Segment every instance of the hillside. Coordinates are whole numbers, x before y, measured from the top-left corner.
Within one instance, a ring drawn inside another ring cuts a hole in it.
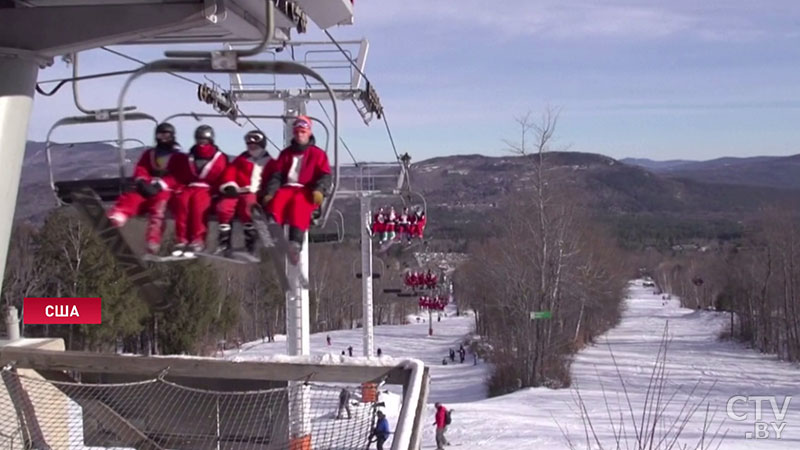
[[[738,222],[769,204],[777,202],[799,205],[800,198],[794,190],[769,187],[708,183],[686,178],[676,178],[677,172],[660,174],[601,155],[575,152],[555,152],[546,155],[547,176],[557,181],[559,191],[569,192],[570,197],[585,206],[635,240],[638,233],[651,233],[653,221],[678,229],[688,238],[698,234],[705,238],[714,238],[721,234],[734,233]],[[487,220],[506,196],[528,189],[534,179],[538,158],[513,156],[493,157],[478,155],[456,155],[430,159],[412,164],[411,180],[413,189],[424,196],[429,210],[429,230],[435,236],[461,239],[491,234]],[[43,144],[29,143],[25,158],[17,211],[17,219],[39,222],[55,203],[49,188]],[[54,151],[58,179],[74,179],[115,175],[118,170],[116,150],[109,145],[79,145]],[[336,205],[345,215],[348,234],[357,234],[358,203],[354,200],[338,200]],[[390,176],[375,181],[385,186],[395,184],[391,169],[380,169],[372,173]],[[401,198],[373,199],[373,207],[392,205],[402,207]],[[356,184],[353,171],[342,173],[342,188],[352,189]],[[752,172],[754,165],[772,163],[772,160],[758,160],[745,163]],[[138,151],[131,151],[127,159],[136,159]],[[709,171],[721,166],[711,164]]]
[[[780,157],[764,156],[741,158],[724,157],[706,161],[654,161],[646,159],[622,159],[623,162],[643,167],[653,172],[675,178],[685,178],[710,183],[730,184],[795,189],[800,188],[800,154]]]

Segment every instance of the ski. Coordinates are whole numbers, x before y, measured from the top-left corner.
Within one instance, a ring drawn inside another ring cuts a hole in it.
[[[167,262],[188,261],[196,259],[196,257],[192,256],[176,256],[170,255],[164,256],[148,254],[145,254],[140,258],[144,261],[159,263]]]
[[[203,252],[194,252],[198,257],[225,261],[240,264],[248,264],[259,263],[260,259],[244,251],[232,251],[229,255]]]

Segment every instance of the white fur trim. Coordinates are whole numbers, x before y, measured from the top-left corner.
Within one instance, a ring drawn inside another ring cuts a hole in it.
[[[217,151],[212,158],[203,168],[198,176],[200,179],[204,179],[208,174],[218,159],[222,156],[222,152],[221,151]]]
[[[220,192],[224,191],[225,188],[230,186],[231,187],[239,188],[236,182],[227,182],[220,185]]]
[[[162,189],[166,191],[170,191],[171,190],[167,184],[168,183],[164,182],[161,178],[153,178],[152,181],[154,181],[158,183],[162,188]]]

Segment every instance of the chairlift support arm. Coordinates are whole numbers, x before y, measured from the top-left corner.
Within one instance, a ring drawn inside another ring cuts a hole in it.
[[[56,197],[57,204],[63,204],[58,197],[55,182],[51,151],[53,146],[58,144],[52,142],[51,138],[54,131],[58,128],[64,126],[87,124],[118,122],[117,111],[99,111],[92,115],[65,117],[56,122],[48,131],[45,144],[45,153],[48,169],[51,189]],[[120,180],[122,181],[125,177],[125,153],[124,142],[134,141],[143,142],[137,139],[120,137],[114,141],[108,142],[116,142],[118,148]],[[138,112],[131,112],[127,114],[128,120],[145,121],[151,121],[157,124],[157,120],[153,117],[147,114]]]
[[[335,197],[339,183],[338,143],[339,117],[335,94],[322,76],[315,71],[299,63],[284,61],[242,61],[238,59],[236,53],[227,52],[213,53],[210,58],[192,59],[163,59],[154,61],[143,66],[130,75],[123,86],[118,99],[118,133],[120,142],[124,141],[124,122],[126,114],[123,107],[126,94],[134,80],[147,73],[179,72],[188,73],[250,73],[294,75],[306,75],[315,79],[323,85],[328,93],[333,105],[333,120],[334,178],[333,186],[324,209],[320,226],[324,228],[331,211],[332,201]]]

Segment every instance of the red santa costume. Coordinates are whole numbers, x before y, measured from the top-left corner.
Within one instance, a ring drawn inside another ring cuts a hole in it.
[[[372,228],[372,232],[373,236],[382,236],[382,234],[385,230],[385,225],[384,210],[381,206],[378,211],[373,217]]]
[[[136,183],[136,190],[123,193],[108,214],[108,217],[114,227],[122,227],[130,217],[139,215],[146,214],[148,219],[146,234],[147,252],[151,254],[158,253],[165,223],[165,216],[167,205],[175,190],[180,187],[180,172],[185,165],[186,155],[179,152],[180,148],[174,141],[175,132],[174,127],[168,123],[161,123],[156,129],[157,146],[146,150],[141,156],[134,169],[133,177]]]
[[[243,225],[245,236],[245,245],[248,251],[254,254],[257,235],[254,227],[251,212],[252,206],[257,202],[256,194],[262,184],[262,180],[268,178],[274,168],[275,162],[266,150],[266,137],[261,131],[251,131],[244,137],[248,149],[237,157],[233,161],[223,172],[219,189],[222,195],[217,204],[217,214],[219,222],[219,249],[224,252],[230,249],[230,243],[231,223],[235,215]]]
[[[191,148],[184,171],[186,177],[184,181],[185,187],[174,198],[172,203],[175,222],[176,247],[172,254],[178,256],[184,253],[188,244],[193,252],[202,251],[205,247],[207,228],[207,217],[212,205],[212,193],[217,192],[219,182],[228,162],[227,156],[212,142],[214,137],[212,128],[204,125],[197,128],[195,138],[198,143]]]
[[[315,145],[315,140],[311,132],[311,120],[304,116],[300,116],[295,120],[293,132],[295,136],[291,145],[282,151],[278,157],[271,175],[266,181],[264,189],[265,196],[262,203],[266,203],[266,211],[279,225],[290,225],[289,239],[293,247],[292,252],[298,256],[305,232],[310,228],[312,214],[322,203],[324,195],[329,191],[332,179],[330,166],[326,153]]]

